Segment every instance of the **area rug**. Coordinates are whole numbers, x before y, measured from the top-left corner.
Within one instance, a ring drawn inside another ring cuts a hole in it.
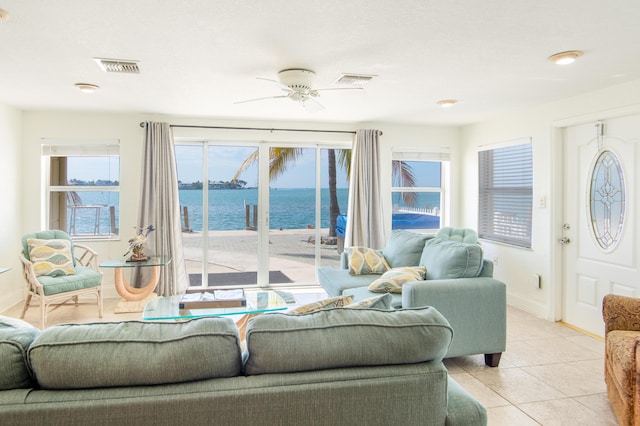
[[[148,297],[142,300],[138,301],[129,301],[122,299],[119,301],[114,310],[114,313],[130,313],[143,312],[147,304],[151,300],[157,298],[157,296],[155,293],[151,293]]]
[[[254,272],[240,272],[218,273],[212,273],[208,274],[208,286],[210,287],[215,286],[242,285],[253,284],[257,284],[257,272],[253,271]],[[291,283],[294,282],[281,271],[269,271],[269,283]],[[190,286],[201,286],[201,274],[189,274]]]

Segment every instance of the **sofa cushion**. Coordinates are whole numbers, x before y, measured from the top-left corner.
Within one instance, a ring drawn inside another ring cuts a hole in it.
[[[54,326],[45,330],[37,337],[28,350],[29,361],[39,385],[47,389],[74,389],[119,386],[167,384],[238,375],[241,370],[241,356],[238,329],[230,318],[202,318],[181,322],[145,322],[135,321],[111,323],[76,324]]]
[[[320,301],[307,304],[298,307],[289,312],[291,314],[301,314],[310,312],[314,312],[323,309],[341,307],[351,304],[353,301],[353,296],[337,296],[331,298],[325,299]]]
[[[35,338],[40,334],[40,330],[28,323],[24,321],[4,316],[0,316],[0,390],[6,390],[20,388],[31,388],[34,382],[28,365],[27,354],[27,350]]]
[[[368,290],[375,292],[401,293],[403,284],[414,281],[421,281],[425,279],[426,273],[426,267],[422,266],[415,266],[413,267],[405,267],[393,268],[385,273],[378,279],[373,282],[369,285]]]
[[[349,254],[349,274],[354,275],[381,274],[387,271],[390,267],[381,251],[365,247],[354,246],[347,249]]]
[[[427,268],[426,277],[428,280],[465,278],[477,277],[480,273],[483,265],[483,255],[481,247],[477,244],[472,244],[434,238],[426,242],[419,263]]]
[[[431,237],[424,234],[420,234],[413,232],[402,230],[394,230],[388,240],[382,252],[391,268],[395,268],[405,266],[417,266],[419,262],[425,243]]]
[[[451,342],[453,332],[447,320],[431,306],[423,308],[403,310],[351,309],[333,308],[301,315],[291,315],[279,313],[266,314],[250,319],[247,329],[247,346],[248,356],[245,366],[246,375],[295,372],[345,367],[417,363],[432,360],[441,360],[446,353]]]
[[[339,269],[327,266],[317,268],[318,281],[325,290],[329,296],[337,296],[342,294],[345,289],[353,288],[357,287],[368,286],[371,282],[380,277],[380,275],[375,275],[371,274],[365,275],[350,275],[347,269]]]
[[[76,273],[74,266],[71,241],[64,239],[52,239],[48,240],[32,238],[28,238],[27,242],[29,250],[29,257],[33,265],[34,272],[36,276],[49,276],[54,277],[64,275],[72,275]]]
[[[391,308],[392,295],[386,293],[382,295],[378,295],[345,305],[344,308],[357,309],[382,309],[387,310]]]

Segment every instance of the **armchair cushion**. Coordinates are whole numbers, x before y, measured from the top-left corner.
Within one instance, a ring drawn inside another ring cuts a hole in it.
[[[40,334],[40,330],[34,327],[27,322],[12,318],[0,316],[0,361],[0,390],[5,390],[21,388],[29,388],[33,386],[33,381],[30,369],[27,360],[27,351],[33,340]]]
[[[62,239],[52,239],[48,240],[32,238],[28,238],[27,241],[29,257],[33,264],[33,268],[36,276],[48,276],[55,277],[65,275],[72,275],[76,273],[74,266],[73,256],[71,248],[72,245],[70,240]]]
[[[100,285],[102,277],[101,273],[89,267],[77,266],[75,269],[76,273],[73,275],[59,276],[55,277],[49,276],[42,276],[38,277],[38,281],[42,284],[45,296],[76,290],[87,288],[96,287]]]

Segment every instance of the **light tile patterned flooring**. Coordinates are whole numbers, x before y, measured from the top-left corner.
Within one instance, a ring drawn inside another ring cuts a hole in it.
[[[485,367],[482,355],[448,359],[445,363],[451,375],[487,408],[490,426],[564,425],[616,425],[617,422],[606,397],[603,370],[604,343],[600,340],[586,335],[562,325],[536,318],[521,310],[509,306],[507,349],[498,368]],[[64,307],[50,313],[48,325],[70,322],[92,322],[98,320],[95,305],[83,304],[78,307]],[[114,309],[118,301],[114,299],[105,299],[103,321],[121,321],[141,318],[141,313],[115,314]],[[299,305],[326,297],[321,290],[292,290]],[[38,308],[31,308],[24,319],[33,324],[38,325]],[[20,316],[21,306],[14,306],[1,314],[16,317]]]

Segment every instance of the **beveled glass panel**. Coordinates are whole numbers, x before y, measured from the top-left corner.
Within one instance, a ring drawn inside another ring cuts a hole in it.
[[[624,174],[619,159],[615,153],[605,149],[599,155],[592,170],[589,195],[590,201],[590,214],[591,228],[594,236],[600,247],[606,250],[612,250],[621,238],[625,215],[625,189]]]

